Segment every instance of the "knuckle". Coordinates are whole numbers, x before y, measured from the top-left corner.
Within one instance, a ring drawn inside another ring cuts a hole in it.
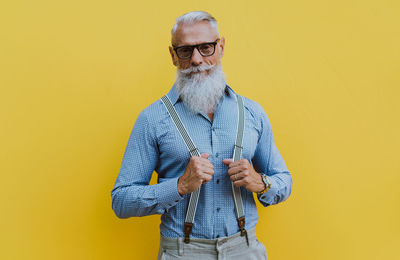
[[[202,180],[206,182],[208,182],[211,178],[210,179],[209,175],[204,175],[203,177],[202,175]]]

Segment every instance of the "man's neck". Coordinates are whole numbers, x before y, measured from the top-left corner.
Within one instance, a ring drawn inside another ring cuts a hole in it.
[[[209,118],[211,122],[213,122],[213,118],[214,112],[210,112],[212,113],[207,113],[207,115]]]

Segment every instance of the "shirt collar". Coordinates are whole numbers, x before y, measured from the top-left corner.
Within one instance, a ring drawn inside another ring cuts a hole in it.
[[[169,92],[167,94],[172,104],[175,105],[180,99],[176,84],[176,81],[173,86]],[[234,97],[235,99],[236,94],[228,84],[226,84],[225,91],[225,95],[229,97]]]

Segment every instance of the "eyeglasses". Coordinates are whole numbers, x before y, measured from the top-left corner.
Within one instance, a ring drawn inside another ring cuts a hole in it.
[[[175,47],[174,45],[173,48],[177,55],[179,59],[186,60],[187,60],[191,59],[194,49],[196,48],[200,54],[204,57],[211,56],[215,53],[215,47],[217,43],[218,43],[220,39],[217,39],[217,40],[213,42],[209,42],[196,45],[190,45]]]

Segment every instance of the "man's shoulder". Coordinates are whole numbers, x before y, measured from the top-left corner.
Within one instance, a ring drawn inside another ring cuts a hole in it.
[[[249,112],[255,116],[259,117],[263,115],[266,115],[265,111],[263,108],[258,102],[246,97],[241,95],[242,96],[245,109],[249,111]]]
[[[251,99],[242,96],[243,98],[244,107],[247,112],[246,115],[248,116],[247,118],[251,120],[262,129],[266,129],[271,128],[270,120],[269,119],[263,107],[257,102]]]
[[[164,106],[161,100],[159,99],[158,99],[156,100],[141,111],[137,119],[138,120],[147,122],[145,123],[151,125],[156,125],[165,118],[166,112],[163,106]]]

